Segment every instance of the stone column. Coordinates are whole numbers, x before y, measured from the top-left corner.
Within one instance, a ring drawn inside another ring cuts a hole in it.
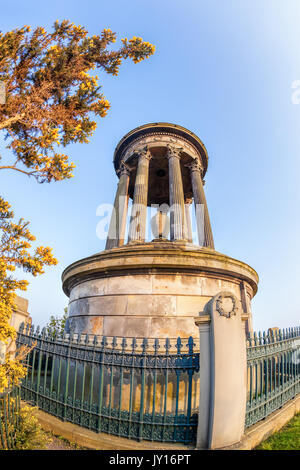
[[[111,217],[108,235],[105,249],[108,250],[123,245],[125,236],[126,224],[127,213],[128,205],[128,187],[129,185],[130,171],[123,161],[120,166],[119,173],[120,177],[114,202],[114,206],[113,211]]]
[[[147,209],[148,189],[149,169],[149,164],[151,156],[147,146],[138,151],[138,164],[136,177],[134,191],[133,203],[132,207],[129,231],[128,242],[133,242],[137,241],[141,242],[145,241]]]
[[[184,223],[185,231],[185,239],[187,239],[189,243],[193,243],[192,228],[190,213],[190,206],[192,202],[192,200],[193,199],[189,198],[185,200],[185,225]]]
[[[210,221],[207,205],[206,199],[203,187],[202,176],[202,167],[198,161],[195,161],[188,165],[187,165],[190,169],[191,173],[191,177],[193,192],[196,214],[197,227],[199,242],[200,246],[208,247],[214,249],[214,243]],[[203,220],[203,226],[201,225]]]
[[[239,307],[237,298],[230,292],[223,291],[213,297],[206,305],[204,311],[200,313],[200,316],[195,318],[195,323],[199,326],[200,334],[200,400],[197,439],[197,449],[220,449],[238,443],[244,434],[247,392],[247,368],[245,326],[247,315],[243,315]]]
[[[177,148],[169,146],[168,147],[167,157],[169,161],[169,188],[170,210],[171,225],[170,226],[170,240],[184,240],[184,221],[185,217],[184,200],[184,196],[180,163],[181,148]]]

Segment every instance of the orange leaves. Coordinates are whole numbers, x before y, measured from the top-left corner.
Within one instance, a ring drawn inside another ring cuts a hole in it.
[[[4,391],[7,388],[11,386],[18,385],[20,380],[21,379],[26,376],[27,368],[18,360],[13,359],[7,355],[4,364],[0,364],[0,393]]]
[[[6,142],[14,157],[14,163],[0,168],[18,171],[34,178],[41,183],[63,180],[73,176],[72,172],[75,167],[66,154],[57,152],[57,146],[66,146],[70,143],[87,143],[97,127],[95,116],[105,117],[110,107],[110,103],[101,92],[98,76],[92,71],[96,69],[109,74],[117,75],[123,60],[131,59],[136,63],[149,57],[155,50],[154,46],[138,37],[123,39],[120,47],[113,51],[109,46],[116,42],[116,34],[109,29],[105,29],[98,35],[89,36],[85,28],[65,20],[61,22],[57,20],[52,31],[48,33],[43,27],[37,27],[31,33],[29,25],[6,33],[0,32],[0,76],[6,85],[6,103],[0,106],[0,130],[5,132]],[[58,264],[49,247],[38,247],[32,252],[32,243],[35,239],[28,229],[28,224],[22,219],[14,223],[10,205],[0,197],[0,222],[1,234],[0,257],[0,329],[4,338],[11,337],[14,333],[8,323],[17,289],[26,290],[28,281],[14,279],[11,274],[18,267],[35,276],[44,272],[44,267]],[[0,389],[2,380],[7,380],[0,370]]]
[[[16,294],[16,290],[26,290],[29,281],[24,280],[14,279],[11,274],[16,268],[20,268],[34,276],[44,273],[44,266],[56,265],[57,261],[52,254],[52,248],[40,246],[33,251],[31,251],[33,241],[35,241],[35,236],[31,234],[28,227],[28,223],[21,218],[18,222],[14,222],[10,204],[0,197],[0,228],[1,232],[0,255],[0,341],[5,342],[14,339],[16,333],[14,328],[9,323],[14,306]],[[13,359],[7,356],[4,363],[0,364],[0,392],[9,385],[17,384],[26,372],[26,368],[22,366],[18,358]]]
[[[44,266],[56,265],[58,260],[53,256],[51,247],[38,246],[33,252],[31,251],[32,241],[35,241],[35,236],[31,234],[28,228],[28,223],[21,218],[17,223],[13,221],[13,212],[10,211],[10,205],[0,196],[0,228],[1,232],[0,255],[0,341],[5,341],[9,338],[13,338],[15,334],[14,328],[9,325],[9,320],[14,306],[15,290],[26,290],[29,281],[14,279],[9,273],[15,271],[15,268],[21,268],[35,276],[44,272]]]
[[[53,256],[52,252],[52,248],[48,247],[44,247],[40,246],[41,247],[37,247],[35,252],[34,259],[35,257],[36,266],[37,264],[41,270],[44,265],[50,266],[53,265],[57,265],[58,263],[57,259]],[[37,272],[37,270],[36,269],[37,274],[44,272],[42,270]]]

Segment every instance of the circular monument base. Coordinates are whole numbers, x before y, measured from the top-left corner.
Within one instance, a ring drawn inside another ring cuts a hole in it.
[[[162,338],[198,336],[198,329],[193,321],[209,300],[220,291],[231,291],[239,300],[241,311],[248,314],[251,322],[251,300],[257,291],[258,275],[249,265],[207,248],[198,247],[192,244],[182,242],[158,241],[157,242],[130,244],[104,251],[74,263],[65,269],[62,276],[64,293],[69,296],[69,316],[66,329],[70,332],[112,336]]]

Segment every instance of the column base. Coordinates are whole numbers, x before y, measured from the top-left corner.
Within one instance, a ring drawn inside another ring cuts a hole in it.
[[[129,246],[141,244],[145,244],[145,241],[139,240],[132,240],[128,242],[127,242],[126,246]]]

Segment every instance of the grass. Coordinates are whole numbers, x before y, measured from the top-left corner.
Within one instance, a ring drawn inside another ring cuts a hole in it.
[[[271,436],[257,447],[256,446],[256,450],[300,450],[300,412],[286,425],[279,431]]]

